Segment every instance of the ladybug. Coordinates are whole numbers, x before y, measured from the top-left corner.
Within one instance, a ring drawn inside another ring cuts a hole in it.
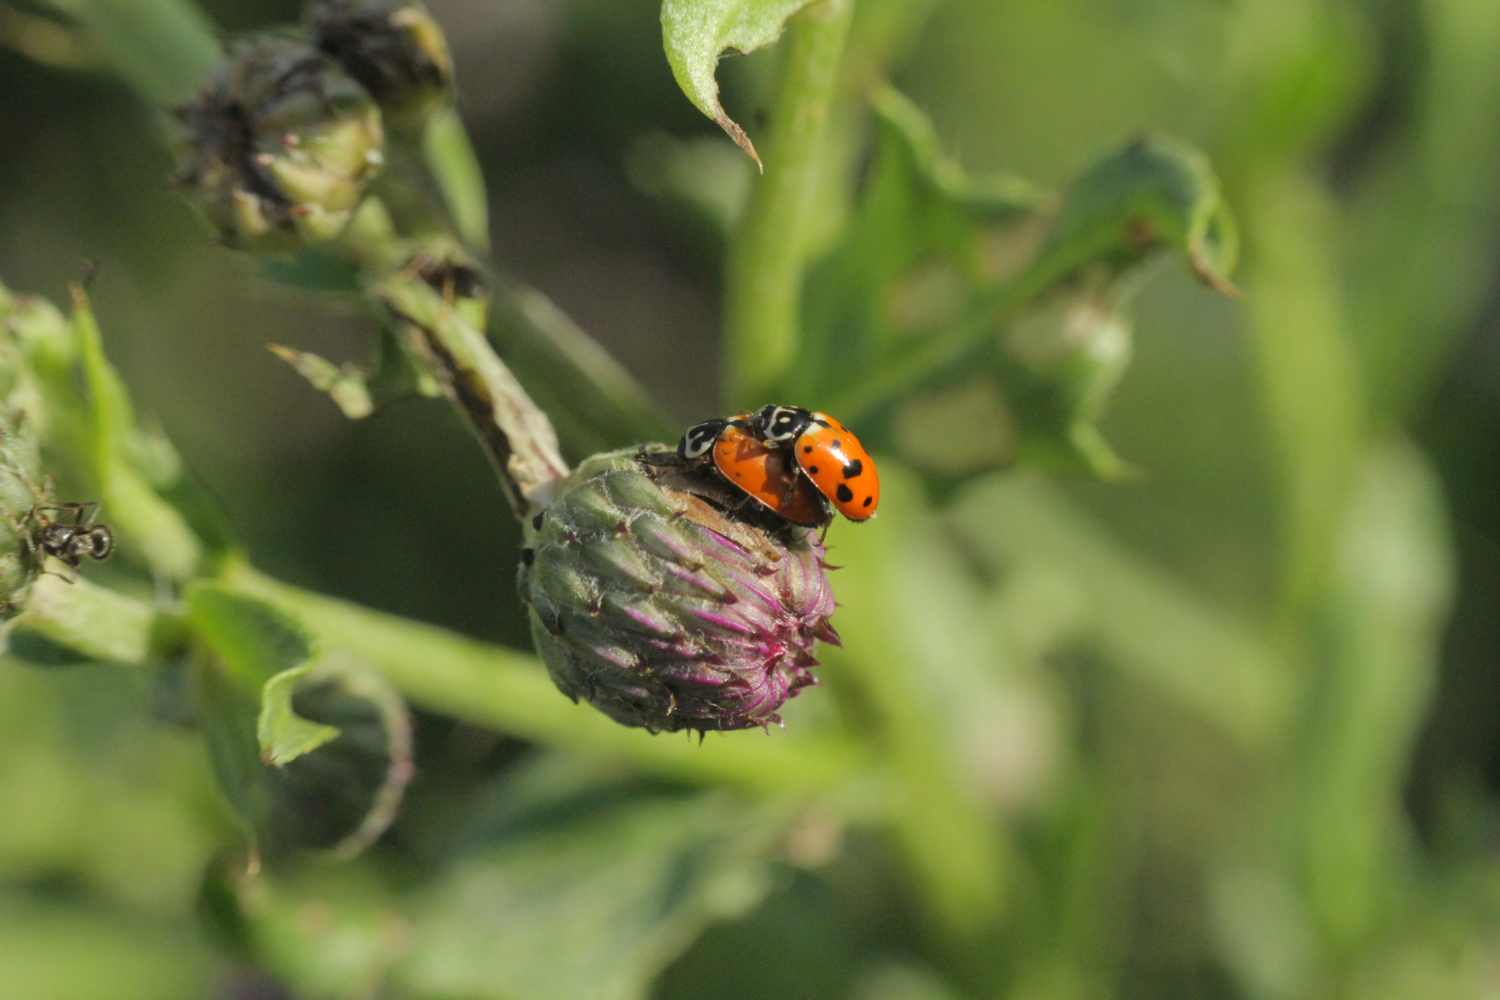
[[[837,510],[852,521],[864,521],[875,515],[879,501],[879,481],[874,463],[857,438],[838,421],[826,414],[801,408],[767,404],[750,418],[750,427],[769,445],[789,449],[802,471]]]
[[[830,515],[816,486],[799,472],[783,448],[768,443],[752,430],[748,412],[734,417],[709,420],[689,428],[678,445],[678,455],[690,462],[703,462],[711,452],[714,465],[724,477],[755,500],[791,523],[806,527],[821,527],[827,524]]]

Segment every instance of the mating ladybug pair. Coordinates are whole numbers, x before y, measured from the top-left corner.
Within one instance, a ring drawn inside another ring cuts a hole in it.
[[[879,483],[875,465],[856,437],[838,421],[824,413],[771,404],[751,413],[706,421],[689,428],[678,445],[678,455],[689,462],[711,462],[733,484],[787,521],[806,527],[821,527],[830,521],[827,502],[850,520],[863,521],[875,515],[879,501]]]

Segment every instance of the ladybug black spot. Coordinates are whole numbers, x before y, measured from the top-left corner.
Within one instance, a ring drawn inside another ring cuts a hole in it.
[[[853,459],[844,466],[842,470],[842,475],[845,480],[850,479],[861,475],[863,470],[862,461],[859,459]]]
[[[818,475],[820,470],[818,466],[811,466],[808,470],[809,475],[813,475],[814,476]]]
[[[873,500],[873,495],[866,497],[862,505],[864,507],[868,507],[872,504]]]
[[[812,445],[806,445],[803,449],[804,453],[812,453],[814,449]]]
[[[837,488],[836,493],[837,500],[842,503],[850,503],[854,498],[854,494],[846,484],[841,483]]]

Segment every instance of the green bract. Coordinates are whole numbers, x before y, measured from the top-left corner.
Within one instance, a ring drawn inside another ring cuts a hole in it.
[[[191,102],[177,109],[179,169],[175,179],[231,247],[282,252],[331,239],[342,233],[383,162],[383,131],[380,111],[362,87],[325,54],[292,38],[263,36],[233,46],[228,59]]]
[[[742,729],[781,721],[775,711],[801,688],[814,683],[812,648],[816,640],[839,641],[829,620],[834,604],[816,534],[746,508],[732,487],[683,468],[672,451],[630,449],[589,458],[562,486],[557,499],[530,526],[519,579],[535,642],[556,685],[573,699],[584,698],[618,722],[657,731]]]
[[[338,61],[348,73],[360,82],[392,120],[418,120],[451,99],[453,88],[453,69],[445,35],[421,3],[398,0],[326,0],[312,4],[308,11],[309,30],[314,45]]]

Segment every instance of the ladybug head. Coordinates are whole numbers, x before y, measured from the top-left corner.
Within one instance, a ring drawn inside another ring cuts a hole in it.
[[[803,433],[812,421],[812,415],[809,410],[799,407],[790,407],[767,404],[755,414],[752,423],[754,430],[766,441],[777,444],[793,441]]]

